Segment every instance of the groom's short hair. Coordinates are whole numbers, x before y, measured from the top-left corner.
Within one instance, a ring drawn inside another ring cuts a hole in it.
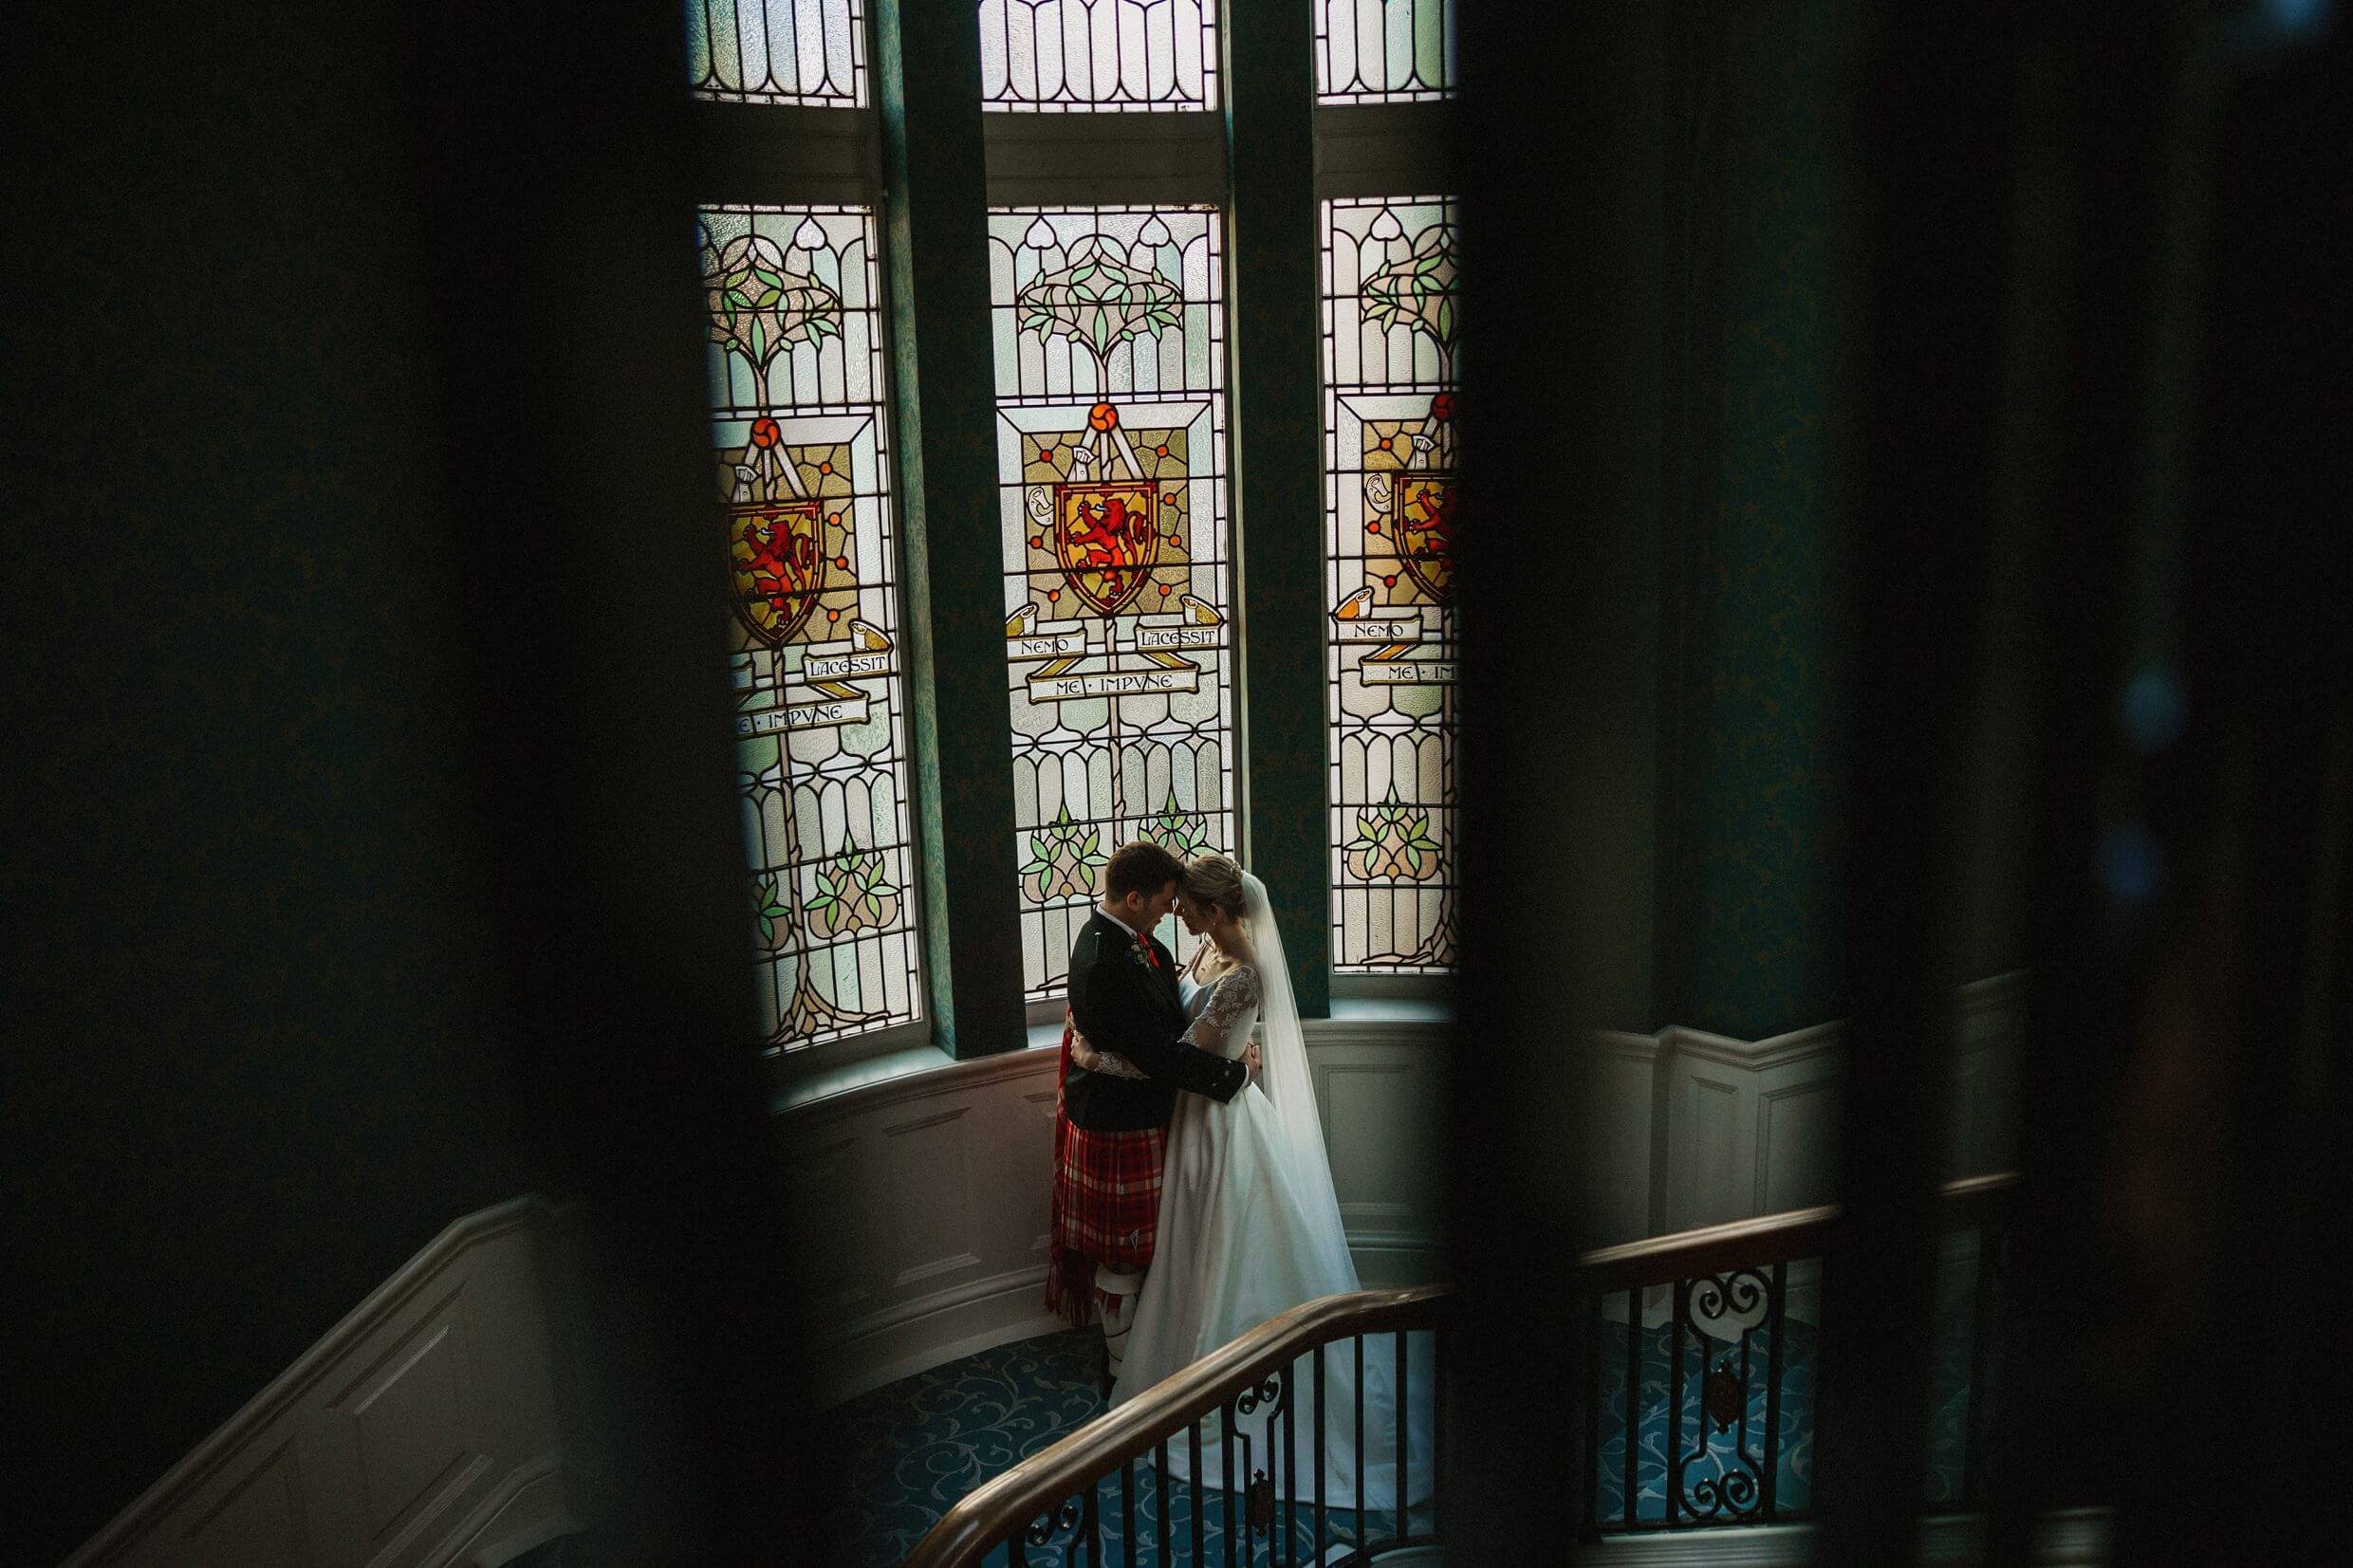
[[[1111,856],[1104,872],[1107,897],[1117,902],[1131,892],[1154,895],[1182,876],[1183,863],[1163,846],[1146,839],[1124,844]]]

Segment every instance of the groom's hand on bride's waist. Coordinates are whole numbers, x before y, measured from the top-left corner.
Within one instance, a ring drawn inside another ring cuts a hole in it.
[[[1071,1035],[1072,1064],[1085,1070],[1106,1073],[1111,1076],[1139,1078],[1146,1076],[1124,1058],[1115,1053],[1100,1051],[1074,1029]],[[1239,1059],[1245,1066],[1251,1081],[1256,1081],[1262,1074],[1262,1059],[1259,1044],[1253,1041]]]

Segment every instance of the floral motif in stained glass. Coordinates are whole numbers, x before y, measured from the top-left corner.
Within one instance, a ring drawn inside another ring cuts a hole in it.
[[[1231,578],[1225,485],[1220,221],[1214,210],[1104,208],[1003,211],[990,216],[1007,643],[1026,989],[1034,998],[1058,993],[1070,940],[1099,894],[1101,866],[1121,842],[1149,837],[1181,855],[1234,847]]]
[[[909,845],[904,683],[880,352],[874,216],[860,207],[711,206],[697,214],[706,304],[716,485],[728,524],[739,775],[763,1019],[769,1043],[787,1050],[915,1020],[921,1006]]]
[[[1454,633],[1453,538],[1459,518],[1457,493],[1455,227],[1451,200],[1430,197],[1334,201],[1324,204],[1328,635],[1334,965],[1343,973],[1443,972],[1454,965]]]

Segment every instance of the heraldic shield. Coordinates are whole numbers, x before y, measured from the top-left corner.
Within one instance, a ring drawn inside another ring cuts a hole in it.
[[[729,507],[732,590],[738,616],[756,642],[771,647],[793,641],[808,619],[826,585],[826,563],[819,540],[820,502],[814,499],[735,503]]]
[[[1142,591],[1158,560],[1159,540],[1155,521],[1159,502],[1159,485],[1156,480],[1132,479],[1093,482],[1062,482],[1055,485],[1056,558],[1069,585],[1084,602],[1100,615],[1114,616],[1128,607]]]
[[[1406,572],[1422,591],[1439,605],[1451,602],[1453,575],[1452,536],[1455,515],[1454,477],[1451,472],[1403,472],[1398,479],[1399,550]]]

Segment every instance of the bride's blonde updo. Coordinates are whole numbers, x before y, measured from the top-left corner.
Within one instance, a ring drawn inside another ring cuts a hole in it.
[[[1232,859],[1221,854],[1210,853],[1194,858],[1186,863],[1181,881],[1182,891],[1197,904],[1217,909],[1235,921],[1242,918],[1247,896],[1242,870]]]

